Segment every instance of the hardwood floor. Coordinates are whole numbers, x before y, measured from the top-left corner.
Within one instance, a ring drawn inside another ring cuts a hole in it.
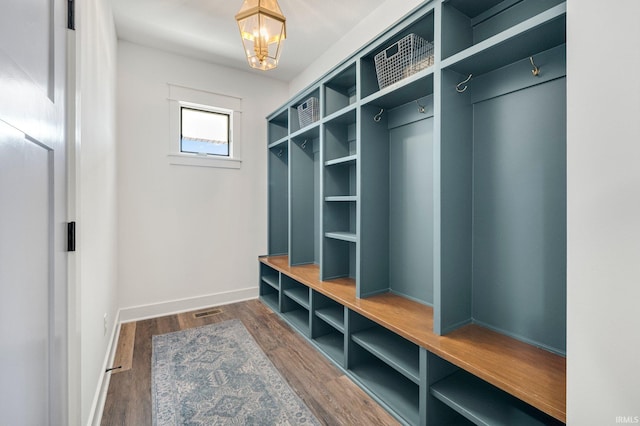
[[[131,369],[112,374],[101,425],[124,425],[139,426],[151,424],[151,366],[152,336],[233,319],[240,319],[258,344],[294,390],[324,425],[397,425],[398,422],[314,348],[302,337],[259,301],[253,300],[218,307],[221,312],[202,318],[195,318],[192,312],[140,321],[136,323]],[[127,343],[118,346],[118,351],[127,349]]]

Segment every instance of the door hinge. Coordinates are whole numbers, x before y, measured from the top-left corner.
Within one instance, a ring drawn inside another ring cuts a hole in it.
[[[75,30],[75,0],[67,0],[68,6],[68,12],[67,17],[68,19],[67,24],[67,28],[71,30]]]
[[[72,252],[76,251],[76,223],[77,222],[73,221],[67,224],[67,251]]]

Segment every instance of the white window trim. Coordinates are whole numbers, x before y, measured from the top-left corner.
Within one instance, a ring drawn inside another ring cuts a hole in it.
[[[169,84],[169,120],[170,124],[168,162],[172,165],[182,165],[202,167],[210,167],[240,169],[242,161],[241,157],[242,139],[241,135],[242,111],[242,99],[235,97]],[[229,157],[180,152],[180,110],[182,106],[215,112],[220,112],[230,114],[231,125],[230,132],[231,141]]]

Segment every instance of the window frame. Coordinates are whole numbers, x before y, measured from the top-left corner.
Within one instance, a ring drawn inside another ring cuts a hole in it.
[[[218,108],[209,108],[205,109],[201,107],[196,107],[189,105],[185,105],[181,102],[180,109],[180,148],[179,146],[180,153],[187,154],[194,154],[204,156],[212,156],[216,158],[233,158],[233,140],[232,135],[233,111],[229,110],[225,110]],[[226,117],[227,123],[227,154],[222,154],[202,153],[190,151],[185,151],[183,148],[183,126],[184,116],[183,114],[184,110],[194,111],[220,115]]]
[[[169,118],[170,124],[168,162],[172,165],[239,169],[241,166],[241,123],[242,113],[241,109],[242,99],[235,97],[169,84]],[[229,156],[183,152],[181,148],[181,124],[182,119],[181,114],[182,108],[187,108],[204,111],[225,114],[229,115]]]

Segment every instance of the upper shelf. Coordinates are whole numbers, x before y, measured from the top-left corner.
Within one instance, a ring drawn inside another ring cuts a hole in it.
[[[433,93],[433,66],[404,79],[372,94],[363,99],[363,104],[371,104],[384,109],[392,109]]]
[[[443,69],[450,69],[464,75],[472,74],[476,76],[497,69],[521,59],[566,43],[566,4],[563,3],[537,15],[521,23],[470,47],[442,61],[441,65]]]

